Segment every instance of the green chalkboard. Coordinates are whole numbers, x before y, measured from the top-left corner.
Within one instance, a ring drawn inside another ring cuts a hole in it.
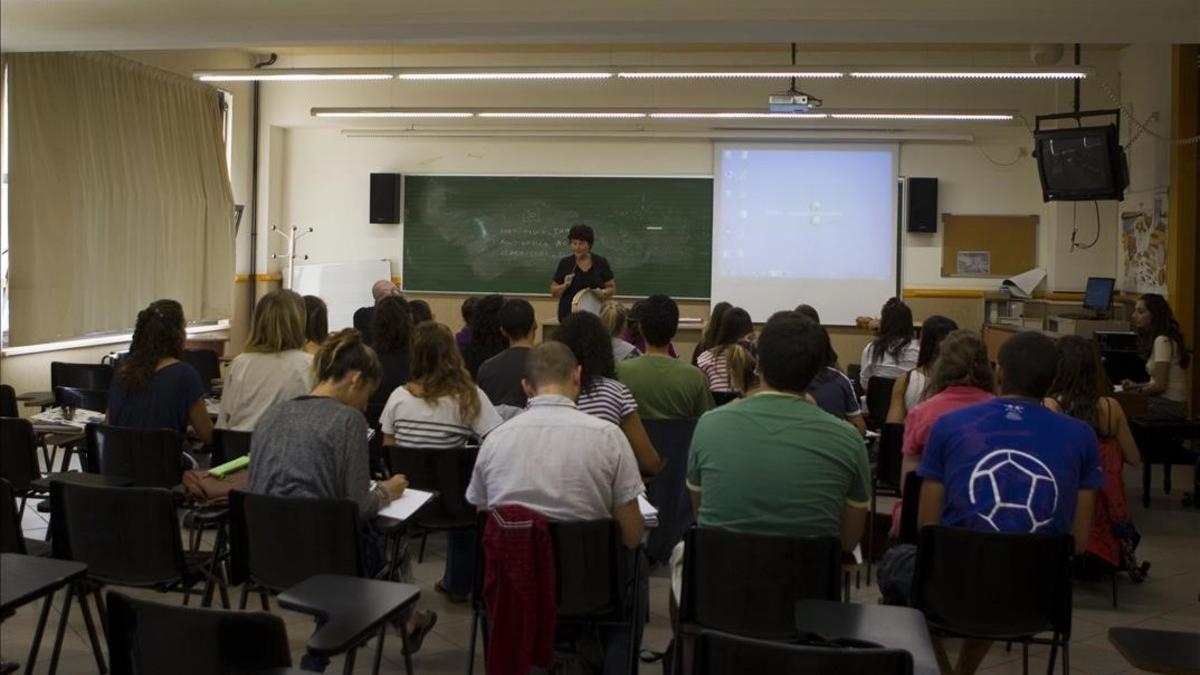
[[[710,291],[712,217],[712,179],[704,178],[495,177],[406,175],[404,187],[404,284],[405,290],[486,293],[547,293],[558,260],[569,253],[566,235],[571,225],[584,222],[596,230],[594,252],[607,258],[615,273],[619,295],[669,294],[680,298],[708,298]]]

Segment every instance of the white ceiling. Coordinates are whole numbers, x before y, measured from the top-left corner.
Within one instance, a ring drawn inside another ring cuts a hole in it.
[[[1200,42],[1200,0],[820,0],[423,0],[0,0],[0,48],[7,51],[180,49],[389,44],[784,43],[1004,43],[1079,42],[1091,44]]]

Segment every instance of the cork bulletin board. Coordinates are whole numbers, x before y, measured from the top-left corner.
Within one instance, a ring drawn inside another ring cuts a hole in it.
[[[1039,217],[1035,215],[1021,216],[964,215],[942,214],[943,230],[942,277],[1006,277],[1027,271],[1037,266],[1037,233]]]

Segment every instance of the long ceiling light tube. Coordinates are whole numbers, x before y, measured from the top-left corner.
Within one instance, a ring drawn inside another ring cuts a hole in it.
[[[1009,122],[1015,119],[1015,113],[1000,111],[934,111],[836,110],[802,113],[774,113],[752,110],[632,109],[461,109],[383,108],[311,108],[310,115],[320,118],[466,119],[470,118],[496,120],[646,120],[655,121],[744,120],[771,122],[786,122],[830,119],[835,120],[890,121]]]

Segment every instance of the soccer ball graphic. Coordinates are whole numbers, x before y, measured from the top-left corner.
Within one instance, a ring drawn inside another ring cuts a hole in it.
[[[979,515],[993,530],[1008,532],[1036,532],[1051,524],[1057,511],[1059,490],[1054,476],[1043,462],[1030,454],[1015,450],[997,450],[988,454],[976,464],[970,476],[969,496]]]

